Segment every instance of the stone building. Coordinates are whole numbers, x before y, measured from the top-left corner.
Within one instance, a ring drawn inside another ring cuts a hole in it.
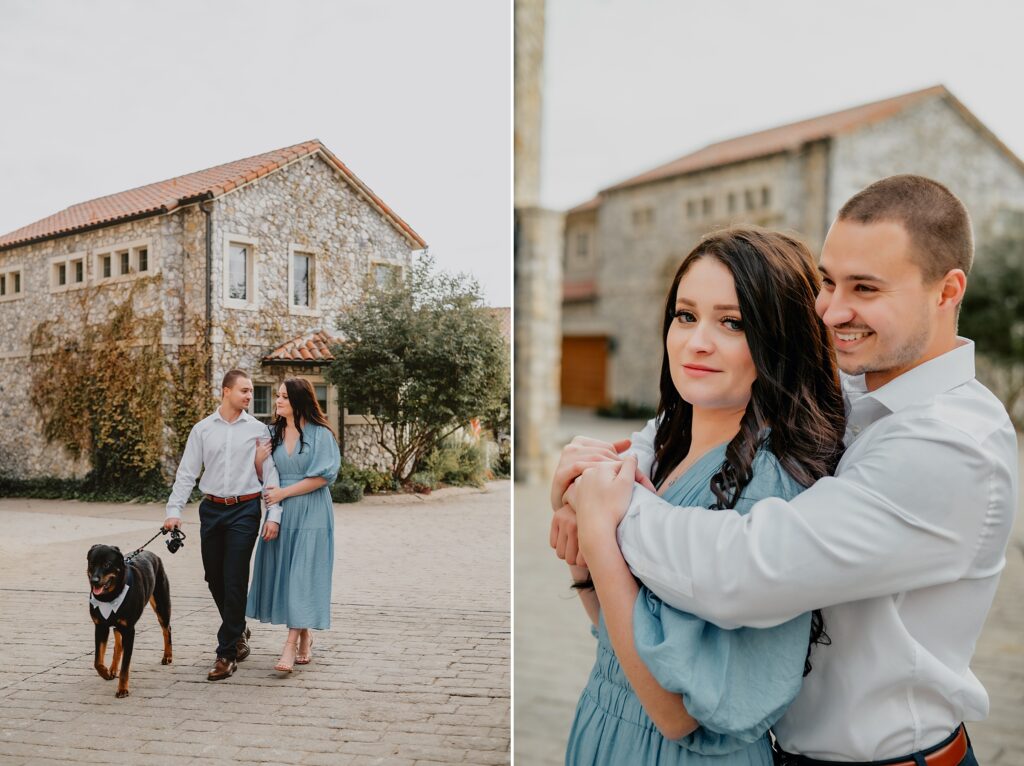
[[[943,86],[937,86],[714,144],[602,190],[594,199],[567,212],[564,245],[562,403],[589,406],[621,400],[656,405],[665,294],[679,263],[704,233],[733,223],[749,223],[796,232],[817,254],[831,222],[846,199],[877,179],[897,173],[917,173],[947,184],[964,202],[972,215],[977,245],[994,235],[1024,208],[1024,164]]]
[[[358,299],[368,279],[387,280],[410,264],[416,252],[426,247],[422,238],[319,141],[315,140],[82,203],[0,237],[0,388],[6,405],[0,413],[0,476],[15,478],[83,476],[90,467],[44,439],[30,404],[31,334],[41,323],[56,320],[68,323],[102,321],[113,307],[131,298],[136,316],[160,318],[163,350],[173,362],[180,349],[206,337],[212,353],[208,384],[216,397],[223,373],[234,366],[251,372],[256,389],[251,411],[268,419],[277,385],[288,374],[310,379],[331,423],[339,433],[346,458],[366,467],[382,465],[369,437],[366,417],[347,411],[322,374],[339,313]]]

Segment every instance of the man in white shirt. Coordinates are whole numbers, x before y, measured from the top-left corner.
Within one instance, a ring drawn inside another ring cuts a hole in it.
[[[813,647],[812,666],[797,699],[774,728],[783,764],[858,763],[941,766],[977,765],[961,722],[985,718],[989,697],[968,666],[998,583],[1017,500],[1017,434],[1000,402],[974,378],[974,344],[956,335],[957,317],[973,255],[970,221],[962,203],[941,184],[916,176],[894,176],[873,184],[846,203],[825,239],[820,264],[823,282],[816,309],[833,333],[847,401],[846,453],[835,472],[789,502],[773,498],[759,502],[746,518],[734,512],[672,507],[644,487],[615,481],[614,446],[581,439],[565,449],[554,481],[552,498],[587,499],[574,510],[617,525],[621,552],[636,575],[666,602],[724,627],[775,625],[819,607],[832,645]],[[557,509],[552,529],[567,560],[575,557],[573,511],[567,507]],[[654,423],[632,438],[639,471],[649,473],[654,457]]]
[[[190,432],[167,506],[164,528],[180,527],[182,510],[202,470],[199,487],[204,496],[199,508],[201,547],[205,577],[223,621],[218,632],[217,661],[208,674],[208,680],[223,680],[234,673],[238,663],[250,654],[247,638],[251,635],[244,622],[250,560],[260,527],[262,485],[255,470],[255,453],[258,439],[270,439],[269,428],[246,412],[253,395],[253,382],[242,370],[230,370],[222,380],[222,403],[215,412],[195,425]],[[264,532],[265,540],[277,537],[282,510],[280,505],[269,506]],[[262,468],[269,487],[279,484],[272,458],[268,458]]]

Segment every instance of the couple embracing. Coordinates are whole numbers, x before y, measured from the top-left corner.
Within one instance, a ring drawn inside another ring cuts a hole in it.
[[[985,718],[989,698],[968,666],[997,586],[1017,500],[1017,436],[1001,403],[974,378],[974,343],[957,335],[957,320],[973,256],[970,220],[962,203],[942,184],[907,174],[884,179],[859,192],[842,207],[826,238],[818,265],[801,242],[777,232],[734,228],[708,235],[681,263],[667,297],[658,415],[630,440],[612,444],[578,437],[564,449],[553,483],[551,544],[567,562],[598,639],[597,660],[577,707],[566,755],[567,764],[668,764],[977,766],[963,722]]]
[[[253,381],[241,370],[230,370],[222,380],[222,400],[218,409],[191,429],[166,509],[165,529],[181,526],[181,512],[197,480],[204,496],[199,508],[202,561],[206,580],[221,617],[215,664],[206,677],[212,681],[227,679],[250,654],[245,616],[289,628],[276,670],[289,673],[295,664],[308,664],[312,655],[312,630],[330,628],[330,597],[334,554],[333,509],[329,487],[339,471],[340,457],[336,439],[308,381],[290,377],[279,386],[275,404],[276,417],[270,428],[246,412],[253,395]],[[248,567],[259,536],[251,588]],[[260,498],[267,504],[266,519],[262,518]]]

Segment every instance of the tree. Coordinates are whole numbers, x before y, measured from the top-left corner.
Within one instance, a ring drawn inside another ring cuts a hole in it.
[[[983,248],[979,248],[978,258],[971,272],[961,314],[959,333],[975,341],[978,354],[986,370],[985,381],[1003,402],[1018,428],[1024,428],[1024,315],[1024,230],[992,240]]]
[[[404,480],[442,439],[473,419],[496,409],[510,388],[508,352],[496,321],[482,305],[478,284],[466,275],[452,275],[436,271],[432,256],[425,253],[388,285],[369,284],[361,301],[341,316],[338,326],[344,341],[331,349],[336,359],[327,372],[327,379],[338,386],[343,403],[348,407],[374,416],[377,440],[391,459],[391,472],[398,481]]]

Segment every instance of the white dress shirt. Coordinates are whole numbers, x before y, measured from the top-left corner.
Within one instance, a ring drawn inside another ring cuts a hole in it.
[[[898,757],[939,743],[962,721],[980,720],[988,714],[988,695],[968,666],[995,593],[1017,502],[1018,460],[1016,433],[1001,403],[974,378],[974,343],[961,338],[961,346],[911,370],[870,393],[862,376],[843,377],[848,416],[845,452],[834,477],[825,477],[788,503],[775,497],[762,500],[743,518],[735,512],[673,507],[637,484],[629,510],[618,530],[623,555],[637,576],[664,601],[724,627],[776,625],[806,611],[821,607],[831,646],[815,646],[801,692],[774,730],[784,750],[824,760],[867,761]],[[633,438],[641,469],[648,470],[653,460],[653,421]]]
[[[229,423],[222,417],[219,409],[195,425],[190,432],[178,469],[166,510],[167,517],[180,517],[183,508],[202,470],[199,486],[200,492],[220,497],[233,497],[262,492],[263,488],[255,470],[256,438],[270,438],[269,427],[243,410],[235,421]],[[276,467],[270,455],[263,464],[264,485],[280,486]],[[280,503],[267,507],[267,520],[279,523],[282,512]]]

